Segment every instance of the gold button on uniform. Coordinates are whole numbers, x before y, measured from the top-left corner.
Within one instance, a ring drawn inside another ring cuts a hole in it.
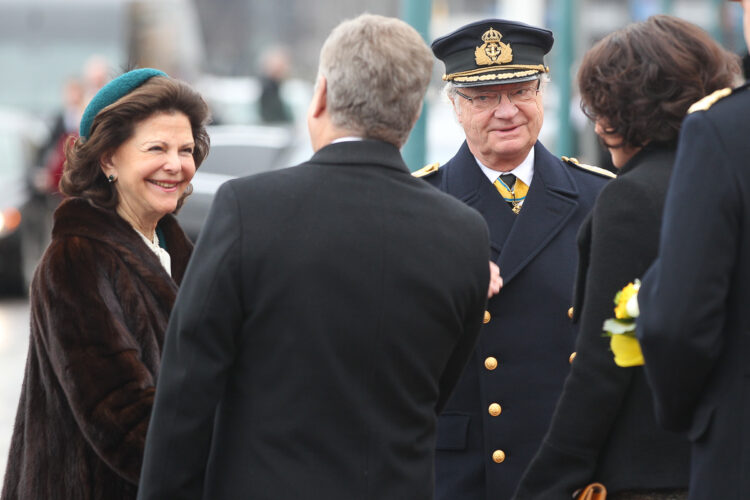
[[[498,367],[498,362],[496,358],[490,356],[485,359],[484,364],[485,368],[490,371],[494,370]]]
[[[486,310],[484,314],[483,323],[485,324],[489,323],[491,319],[491,315],[489,311]]]
[[[504,451],[500,450],[495,450],[492,455],[492,458],[495,463],[501,463],[505,461],[506,455]]]
[[[569,363],[572,364],[577,355],[577,352],[573,352],[569,357]]]
[[[496,417],[500,415],[502,411],[502,406],[496,403],[492,403],[488,408],[488,411],[491,416]]]
[[[570,307],[568,311],[568,316],[571,320],[573,318],[574,312],[574,308],[572,307]]]

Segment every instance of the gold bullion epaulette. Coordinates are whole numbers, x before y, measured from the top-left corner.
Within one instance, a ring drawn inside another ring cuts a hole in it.
[[[690,106],[688,110],[688,114],[693,113],[697,111],[705,111],[711,108],[715,103],[724,98],[728,96],[733,92],[732,88],[725,88],[716,91],[704,97]]]
[[[439,162],[435,162],[427,165],[418,170],[415,171],[411,174],[416,177],[423,177],[431,175],[437,172],[440,167]]]
[[[562,156],[561,159],[567,164],[586,171],[605,177],[610,178],[616,177],[616,174],[608,170],[602,168],[581,163],[579,161],[577,158],[570,158],[566,156]]]

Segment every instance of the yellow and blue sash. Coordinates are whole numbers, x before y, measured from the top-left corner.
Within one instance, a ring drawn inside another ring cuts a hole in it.
[[[511,204],[513,212],[517,214],[520,212],[521,206],[528,192],[529,188],[521,179],[516,178],[513,188],[508,187],[499,176],[494,183],[494,185],[505,201]]]

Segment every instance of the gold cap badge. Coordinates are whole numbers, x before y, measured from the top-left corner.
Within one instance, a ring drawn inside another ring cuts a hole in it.
[[[502,36],[496,29],[491,28],[483,34],[481,38],[484,43],[475,49],[475,56],[476,64],[481,66],[510,63],[513,59],[512,49],[509,44],[501,42]]]

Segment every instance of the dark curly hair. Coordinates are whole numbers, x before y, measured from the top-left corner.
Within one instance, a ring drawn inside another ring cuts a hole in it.
[[[595,44],[585,55],[578,72],[578,81],[581,97],[581,109],[593,121],[602,120],[607,132],[621,136],[623,142],[609,147],[642,147],[649,142],[676,143],[682,121],[692,103],[717,90],[736,85],[740,80],[739,57],[724,49],[703,30],[696,25],[672,16],[655,15],[642,22],[634,23],[610,34]]]
[[[67,145],[65,152],[66,160],[59,188],[64,195],[82,197],[101,207],[114,209],[118,203],[117,190],[112,188],[101,169],[101,160],[111,154],[122,144],[132,137],[137,124],[159,113],[169,113],[180,112],[186,115],[190,121],[194,143],[193,158],[197,169],[209,152],[210,141],[206,128],[210,118],[208,105],[199,93],[187,84],[179,80],[167,77],[156,76],[151,78],[133,91],[101,110],[94,119],[88,139],[78,138]],[[184,200],[193,190],[189,185],[177,205],[178,211]]]

